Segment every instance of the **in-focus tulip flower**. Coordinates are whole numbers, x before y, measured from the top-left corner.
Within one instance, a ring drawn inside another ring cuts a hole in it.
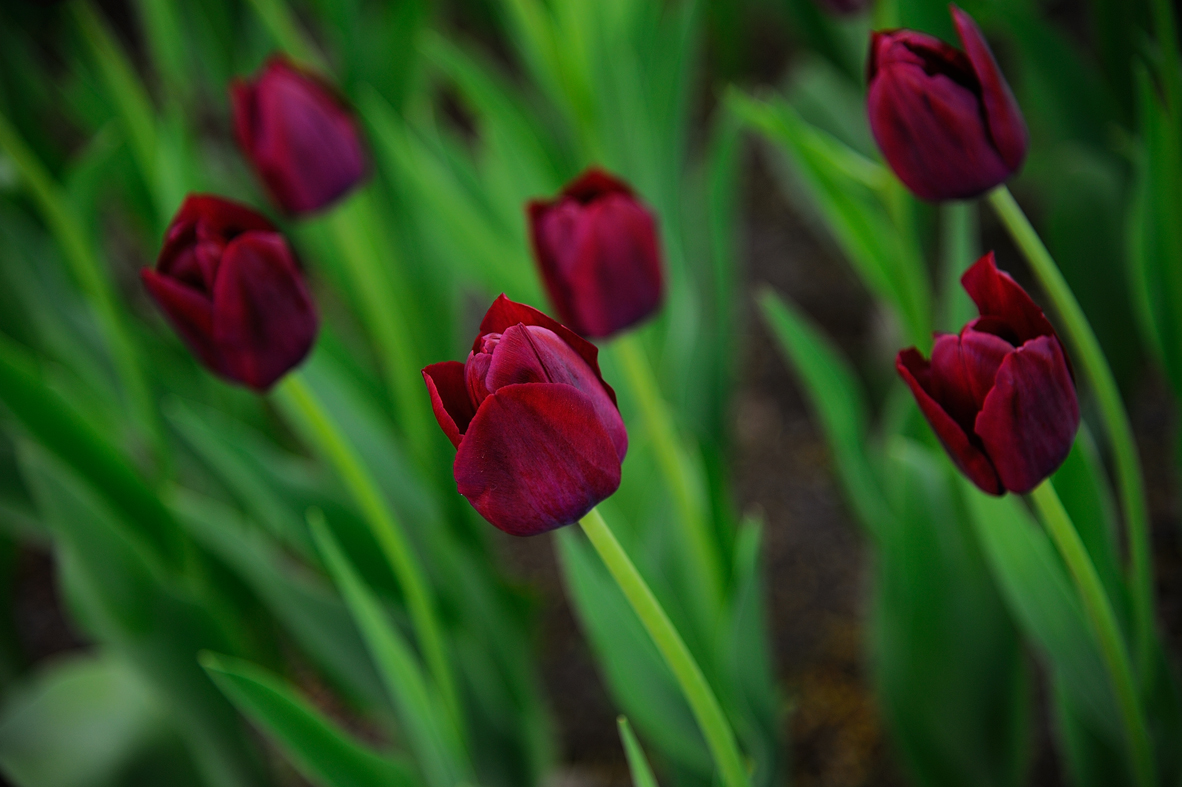
[[[500,296],[487,311],[466,363],[452,361],[430,365],[422,371],[438,422],[457,450],[453,469],[459,491],[485,519],[508,534],[529,536],[575,522],[618,488],[628,439],[613,392],[600,375],[595,346],[537,310]]]
[[[933,201],[974,198],[1003,183],[1020,168],[1027,152],[1028,135],[1023,116],[979,28],[967,14],[953,5],[951,11],[964,52],[922,33],[908,30],[873,32],[868,63],[868,111],[871,130],[885,158],[902,182],[920,198]]]
[[[235,131],[239,145],[277,204],[288,214],[299,215],[320,210],[344,195],[366,176],[367,159],[361,135],[351,111],[329,86],[280,57],[272,57],[253,83],[235,79],[230,88]]]
[[[555,200],[530,202],[527,207],[533,250],[552,302],[563,323],[584,337],[599,338],[609,336],[646,318],[658,309],[663,295],[662,267],[655,219],[646,206],[639,201],[627,184],[600,169],[592,168],[568,185]]]
[[[992,251],[976,262],[962,277],[962,284],[982,315],[965,326],[959,335],[937,334],[930,363],[913,347],[897,354],[896,369],[911,390],[924,415],[959,469],[981,489],[994,495],[1029,492],[1061,465],[1070,451],[1081,418],[1070,365],[1060,341],[1042,311],[1009,275],[997,270]]]
[[[263,216],[243,205],[214,196],[189,195],[169,226],[155,269],[142,269],[141,276],[146,288],[188,346],[209,369],[219,375],[263,392],[307,356],[318,330],[318,315],[294,258],[283,236]]]

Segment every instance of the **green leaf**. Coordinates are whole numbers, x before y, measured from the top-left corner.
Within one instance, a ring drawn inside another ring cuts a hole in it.
[[[918,243],[912,235],[906,212],[910,210],[910,198],[885,168],[804,121],[793,107],[781,101],[761,102],[732,89],[727,95],[726,107],[774,142],[787,156],[803,193],[802,208],[819,211],[834,238],[869,289],[895,308],[907,329],[909,339],[921,349],[931,344],[931,287]]]
[[[102,652],[94,656],[70,656],[50,662],[8,693],[0,713],[0,770],[21,787],[88,787],[111,784],[138,754],[170,733],[170,720],[154,694],[132,667],[111,654]]]
[[[556,544],[567,591],[613,696],[656,749],[682,767],[697,774],[708,775],[713,771],[713,763],[693,717],[671,673],[623,595],[589,545],[571,530],[557,532]]]
[[[200,656],[201,666],[236,707],[280,746],[289,760],[303,776],[320,787],[414,787],[417,783],[407,766],[398,760],[378,754],[363,746],[338,727],[276,676],[249,662],[205,651]]]
[[[15,344],[0,335],[0,398],[32,436],[76,472],[85,477],[110,505],[119,511],[148,558],[169,567],[180,565],[182,545],[175,523],[157,497],[119,452],[99,433],[61,396],[46,385],[36,362]]]
[[[960,500],[953,469],[943,456],[907,438],[893,438],[886,455],[890,497],[897,517],[879,534],[872,628],[876,684],[893,735],[916,784],[1017,785],[1023,781],[1028,753],[1030,686],[1021,641],[982,556]]]
[[[640,745],[636,738],[626,717],[620,715],[617,720],[620,736],[623,743],[634,787],[658,787],[655,777]]]
[[[1115,698],[1096,641],[1065,567],[1047,535],[1039,528],[1018,497],[1012,496],[997,498],[986,495],[963,480],[961,485],[968,502],[977,536],[991,571],[1011,611],[1027,639],[1034,643],[1063,689],[1067,701],[1078,715],[1117,752],[1125,750]]]
[[[309,570],[295,564],[283,551],[281,546],[244,522],[236,512],[209,498],[178,488],[171,494],[171,504],[179,520],[200,544],[219,557],[243,579],[290,633],[303,650],[359,702],[372,704],[383,696],[383,689],[364,644],[343,603],[328,586]]]
[[[464,779],[469,768],[454,720],[450,718],[435,686],[431,685],[417,657],[404,636],[389,620],[377,599],[357,574],[333,537],[320,512],[309,512],[309,525],[320,552],[366,642],[374,662],[390,696],[399,712],[399,717],[428,783],[440,787],[449,787]]]
[[[860,520],[870,533],[875,534],[890,526],[892,516],[866,452],[868,414],[860,383],[844,359],[823,334],[795,307],[768,288],[760,292],[759,301],[763,316],[786,359],[795,372],[825,433],[847,495]]]
[[[233,710],[198,667],[195,656],[202,648],[241,648],[235,624],[239,615],[211,587],[199,596],[195,588],[171,581],[146,559],[134,540],[129,539],[126,521],[65,465],[30,442],[19,443],[20,468],[41,512],[54,531],[63,588],[74,616],[90,636],[113,649],[136,668],[162,699],[206,781],[227,787],[244,787],[255,783],[259,769]]]

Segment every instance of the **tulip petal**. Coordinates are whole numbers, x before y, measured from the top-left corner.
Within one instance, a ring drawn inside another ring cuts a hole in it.
[[[595,370],[557,334],[539,326],[524,326],[519,324],[506,330],[496,348],[484,382],[486,389],[491,393],[509,385],[529,383],[558,383],[572,386],[585,394],[591,402],[602,424],[612,439],[621,462],[625,457],[628,443],[627,432],[615,402],[609,397]]]
[[[1012,172],[993,145],[981,120],[981,107],[977,94],[945,72],[929,73],[925,65],[882,57],[868,92],[868,112],[872,132],[884,156],[900,179],[920,198],[931,201],[974,198],[1005,181]]]
[[[226,245],[213,297],[213,336],[225,358],[230,376],[257,390],[266,390],[280,377],[304,359],[311,348],[318,328],[318,318],[312,301],[282,236],[268,232],[247,232]]]
[[[618,488],[621,475],[618,454],[590,399],[571,385],[536,383],[505,386],[485,399],[472,420],[457,451],[454,472],[459,491],[486,520],[507,533],[526,537],[575,522]]]
[[[971,441],[969,436],[953,417],[946,412],[924,386],[931,384],[931,368],[915,348],[910,348],[899,353],[896,360],[896,370],[909,387],[921,411],[957,467],[978,487],[989,494],[1000,495],[1004,491],[997,474],[987,455]]]
[[[1018,345],[1040,336],[1056,336],[1055,331],[1040,308],[1021,287],[1006,273],[997,269],[994,252],[990,251],[973,264],[961,277],[962,286],[976,305],[982,317],[997,317],[1015,333]]]
[[[465,381],[465,365],[454,360],[430,365],[421,371],[430,395],[434,414],[439,424],[453,445],[458,448],[475,413]]]
[[[217,345],[212,339],[213,307],[209,296],[181,281],[167,277],[149,268],[140,271],[141,279],[149,293],[190,350],[208,367],[221,374],[225,374],[225,361]]]
[[[603,380],[598,361],[598,347],[533,307],[512,301],[502,294],[492,303],[482,320],[477,338],[473,341],[472,352],[481,352],[482,336],[491,333],[502,334],[511,327],[519,324],[540,326],[557,334],[581,356],[595,372],[597,377],[607,392],[613,403],[617,403],[613,388]]]
[[[562,196],[571,198],[582,204],[588,204],[602,197],[611,194],[634,195],[631,187],[625,182],[599,167],[590,167],[562,190]]]
[[[1028,148],[1029,137],[1022,113],[988,45],[975,21],[967,13],[952,4],[951,12],[960,39],[980,84],[981,94],[985,117],[994,145],[1011,173],[1016,171],[1022,164]]]
[[[1039,337],[1025,344],[1006,357],[998,370],[994,385],[977,418],[975,428],[1005,488],[1019,494],[1027,493],[1055,471],[1067,457],[1079,425],[1080,415],[1076,393],[1059,340],[1053,337]]]

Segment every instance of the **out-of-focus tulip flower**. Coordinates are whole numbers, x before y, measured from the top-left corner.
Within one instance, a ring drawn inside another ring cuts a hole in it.
[[[361,135],[350,109],[326,84],[280,57],[272,57],[253,83],[235,79],[230,86],[235,132],[239,145],[274,199],[287,214],[298,215],[320,210],[347,193],[366,176],[367,159]]]
[[[960,470],[983,491],[993,494],[1029,492],[1062,464],[1070,450],[1081,418],[1069,362],[1055,332],[1041,310],[1009,275],[997,270],[992,251],[976,262],[962,277],[962,284],[982,315],[965,326],[959,335],[937,334],[930,363],[913,347],[897,354],[896,369],[911,390],[923,414]]]
[[[142,269],[141,276],[146,288],[188,346],[212,372],[263,392],[307,355],[318,331],[318,316],[292,253],[282,235],[262,216],[247,207],[215,196],[189,195],[169,227],[155,269]]]
[[[1027,152],[1028,135],[1023,116],[983,36],[972,18],[953,5],[951,12],[965,52],[961,52],[932,37],[906,29],[872,33],[868,67],[868,110],[871,129],[886,160],[903,183],[922,199],[933,201],[974,198],[1003,183],[1020,168]]]
[[[452,361],[430,365],[422,371],[437,420],[457,450],[454,471],[459,493],[488,521],[505,532],[519,536],[533,535],[575,522],[618,488],[628,437],[616,405],[614,390],[602,380],[595,346],[528,305],[516,303],[501,295],[487,311],[466,363]]]
[[[552,302],[563,323],[581,335],[594,338],[607,337],[648,317],[660,306],[663,293],[662,267],[655,220],[648,208],[639,201],[627,184],[600,169],[592,168],[568,185],[555,200],[530,202],[527,207],[534,253]]]
[[[831,13],[838,15],[850,15],[858,13],[864,10],[869,4],[871,0],[814,0],[821,6]]]

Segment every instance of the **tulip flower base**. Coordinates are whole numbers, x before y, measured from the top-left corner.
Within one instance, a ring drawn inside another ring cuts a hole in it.
[[[748,775],[733,732],[714,693],[679,633],[597,509],[593,509],[579,521],[581,527],[620,588],[674,675],[692,710],[718,768],[725,787],[746,787],[749,783]]]

